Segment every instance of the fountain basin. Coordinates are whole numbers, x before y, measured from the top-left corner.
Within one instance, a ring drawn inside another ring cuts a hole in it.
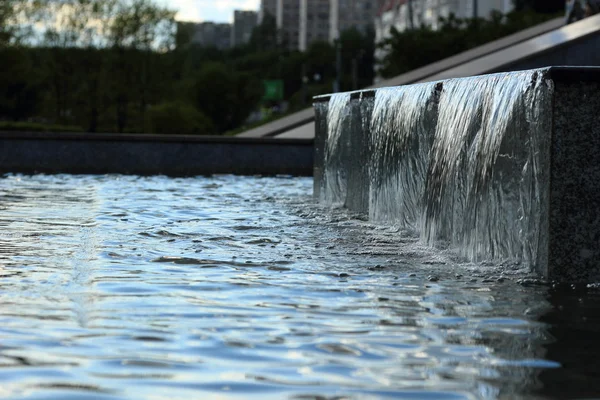
[[[322,202],[343,205],[354,211],[368,214],[370,219],[391,222],[420,235],[422,241],[430,245],[447,247],[473,261],[523,262],[547,279],[568,282],[597,282],[600,278],[600,117],[597,111],[600,104],[600,68],[551,67],[542,69],[489,75],[413,85],[323,96],[315,98],[316,126],[314,179],[314,196]]]

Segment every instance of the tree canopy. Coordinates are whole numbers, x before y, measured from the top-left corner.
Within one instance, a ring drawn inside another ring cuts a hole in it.
[[[38,126],[50,130],[63,129],[93,132],[114,132],[220,134],[239,129],[260,109],[268,117],[269,110],[287,105],[290,112],[309,105],[311,96],[331,92],[337,77],[337,58],[341,58],[340,89],[346,91],[365,87],[373,83],[375,60],[375,32],[371,29],[365,32],[354,29],[342,32],[338,43],[312,42],[305,52],[289,50],[272,16],[267,15],[255,29],[248,44],[231,49],[200,46],[194,42],[195,24],[175,22],[175,12],[153,0],[3,0],[0,4],[0,58],[4,61],[0,73],[0,126]],[[423,27],[402,32],[393,31],[391,37],[379,45],[387,54],[378,67],[384,77],[396,75],[532,25],[550,17],[530,11],[536,7],[543,11],[542,1],[521,0],[518,6],[526,10],[504,16],[497,14],[487,20],[463,20],[451,17],[443,21],[439,32]],[[283,102],[263,97],[264,91],[263,81],[276,81],[283,84]]]

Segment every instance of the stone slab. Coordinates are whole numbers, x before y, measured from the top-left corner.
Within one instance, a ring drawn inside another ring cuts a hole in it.
[[[185,176],[219,174],[259,175],[271,175],[284,174],[304,176],[312,176],[313,162],[313,141],[309,140],[168,135],[79,134],[65,133],[0,132],[0,172],[97,174],[114,173],[147,175],[162,174],[172,176]]]

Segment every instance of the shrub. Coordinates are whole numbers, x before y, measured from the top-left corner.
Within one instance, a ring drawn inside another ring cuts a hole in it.
[[[27,122],[0,121],[0,131],[11,131],[34,132],[82,132],[81,128],[77,126],[67,125],[57,125]]]
[[[167,102],[151,107],[148,113],[149,122],[151,133],[162,134],[193,134],[206,135],[215,134],[216,131],[213,122],[204,114],[188,104],[180,102]]]

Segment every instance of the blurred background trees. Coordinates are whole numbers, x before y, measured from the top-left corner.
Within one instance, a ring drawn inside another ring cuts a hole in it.
[[[557,16],[556,12],[552,13],[543,13],[537,12],[523,1],[523,8],[519,11],[514,11],[506,15],[494,11],[487,19],[480,18],[474,19],[459,19],[452,15],[445,19],[441,19],[439,28],[435,31],[426,26],[400,32],[392,28],[391,37],[378,45],[386,54],[378,65],[380,75],[385,78],[392,77],[426,65],[525,29]]]
[[[266,15],[246,45],[225,50],[193,44],[193,25],[175,22],[175,12],[150,0],[1,0],[0,9],[0,129],[67,130],[93,132],[220,134],[233,131],[262,118],[273,118],[273,113],[290,112],[309,106],[312,96],[331,92],[337,77],[336,59],[341,57],[340,90],[353,90],[369,86],[374,80],[376,46],[387,50],[378,67],[383,77],[396,75],[538,23],[552,16],[539,13],[557,11],[548,5],[553,1],[517,0],[519,10],[507,16],[497,15],[485,20],[461,20],[451,17],[443,21],[441,30],[435,31],[425,27],[394,33],[390,39],[376,45],[374,32],[353,30],[342,32],[338,43],[314,42],[303,52],[289,50],[282,40],[273,17]],[[267,82],[281,82],[283,98],[274,100],[265,94]]]

